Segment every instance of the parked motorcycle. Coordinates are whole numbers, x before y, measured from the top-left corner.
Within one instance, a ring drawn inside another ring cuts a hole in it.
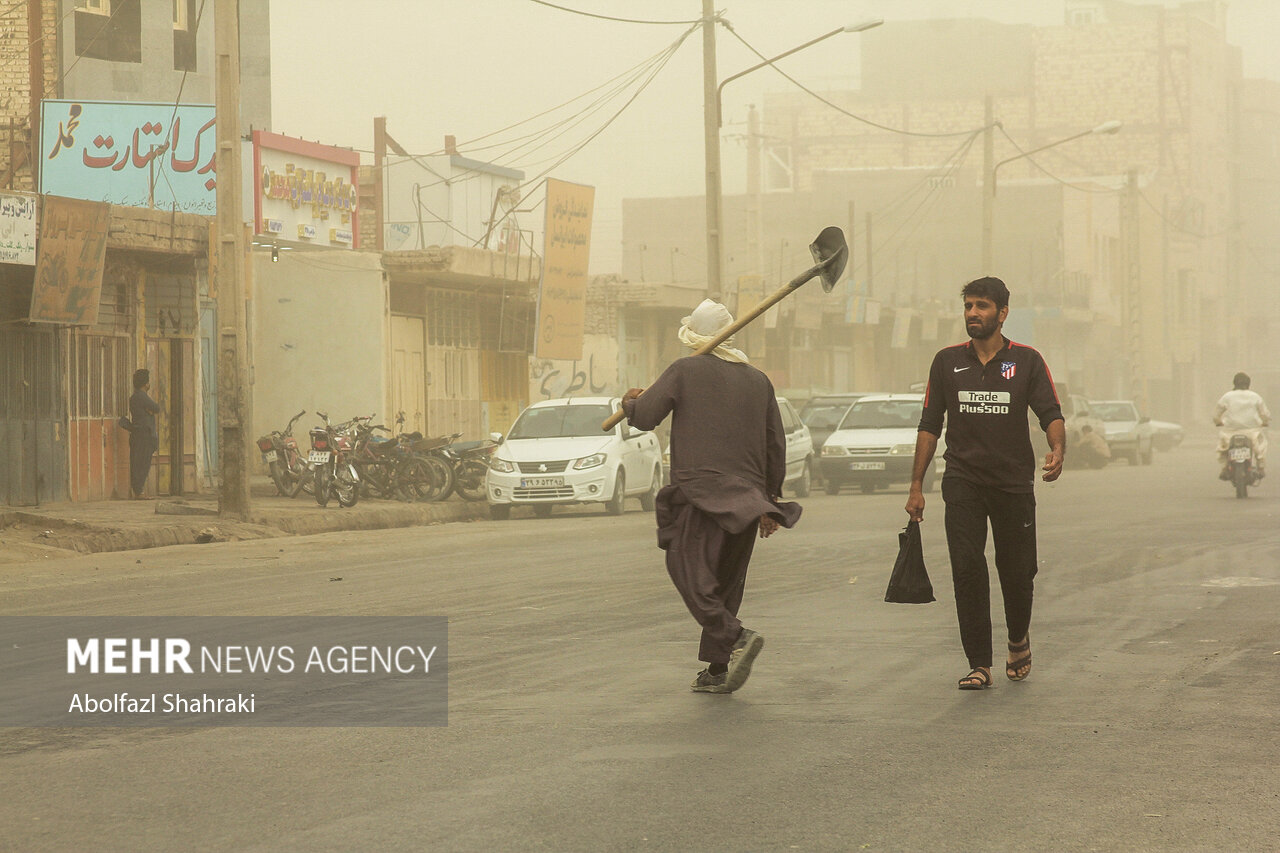
[[[307,411],[303,410],[294,416],[283,431],[273,431],[267,435],[259,438],[256,442],[280,495],[292,498],[297,495],[309,473],[296,439],[292,434],[293,425]]]
[[[1221,478],[1229,480],[1235,489],[1237,498],[1248,498],[1248,488],[1258,483],[1261,477],[1257,469],[1255,450],[1251,437],[1244,432],[1236,432],[1230,436],[1226,453],[1227,462]]]
[[[317,415],[324,421],[324,425],[313,428],[310,432],[311,450],[308,459],[313,474],[315,499],[320,506],[326,506],[331,497],[336,497],[340,506],[345,507],[355,506],[359,498],[359,475],[350,458],[354,445],[354,425],[360,418],[336,426],[332,425],[326,413],[317,411]]]
[[[489,464],[489,459],[498,446],[493,440],[486,440],[463,442],[451,442],[441,449],[441,453],[452,465],[454,476],[453,491],[465,501],[483,501],[486,497],[486,487],[485,482]]]

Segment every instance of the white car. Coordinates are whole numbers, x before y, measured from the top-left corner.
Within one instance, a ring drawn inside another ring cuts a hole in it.
[[[654,433],[635,429],[623,421],[606,433],[600,426],[620,405],[619,397],[585,397],[554,399],[535,403],[523,411],[506,436],[494,435],[499,444],[491,459],[485,485],[491,516],[497,520],[509,519],[512,506],[529,505],[539,517],[549,516],[555,505],[602,503],[610,515],[621,515],[626,497],[638,496],[643,507],[651,511],[662,482],[661,450]]]
[[[1113,457],[1124,456],[1133,465],[1152,463],[1155,429],[1151,424],[1150,419],[1140,415],[1134,402],[1130,400],[1089,401],[1091,412],[1103,422],[1106,440]]]
[[[814,460],[814,448],[809,428],[802,421],[790,402],[780,395],[777,399],[786,438],[786,473],[784,481],[784,488],[790,488],[796,497],[805,498],[810,492]]]
[[[857,485],[865,494],[896,483],[910,484],[919,422],[922,414],[923,394],[904,393],[865,396],[855,401],[821,449],[821,467],[827,493],[834,495],[845,485]],[[923,490],[930,493],[937,475],[944,469],[945,443],[940,439],[933,466],[924,479]]]

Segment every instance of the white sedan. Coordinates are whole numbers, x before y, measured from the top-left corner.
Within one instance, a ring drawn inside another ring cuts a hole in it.
[[[661,449],[653,433],[632,428],[624,420],[606,433],[600,426],[619,406],[620,398],[588,397],[554,399],[535,403],[523,411],[506,436],[494,435],[499,445],[491,460],[486,479],[487,498],[492,518],[502,521],[510,517],[512,506],[529,505],[539,517],[549,516],[556,505],[602,503],[610,515],[622,515],[626,497],[638,497],[643,508],[651,511],[662,482]]]

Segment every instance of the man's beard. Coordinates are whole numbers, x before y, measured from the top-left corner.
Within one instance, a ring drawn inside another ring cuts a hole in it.
[[[990,321],[981,321],[976,324],[970,324],[966,321],[966,330],[971,339],[984,340],[991,338],[995,333],[998,325],[996,320],[993,316]]]

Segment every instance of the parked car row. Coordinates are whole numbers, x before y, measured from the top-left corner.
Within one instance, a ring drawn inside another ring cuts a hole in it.
[[[522,412],[506,435],[492,434],[498,445],[490,460],[483,487],[493,519],[508,519],[514,506],[530,506],[538,517],[548,517],[556,506],[602,505],[609,515],[622,515],[628,498],[637,498],[643,510],[653,510],[658,490],[669,480],[669,457],[653,432],[635,429],[623,421],[606,433],[599,426],[621,405],[618,397],[557,398],[535,403]],[[786,397],[777,398],[787,442],[785,491],[805,498],[818,477],[829,495],[849,485],[865,493],[910,482],[923,393],[853,393],[810,397],[799,413]],[[1182,440],[1181,426],[1143,418],[1132,401],[1090,401],[1080,395],[1060,393],[1072,456],[1098,468],[1120,455],[1134,464],[1151,464],[1153,449],[1169,450]],[[945,441],[940,439],[938,451],[922,486],[929,493],[945,469]]]

